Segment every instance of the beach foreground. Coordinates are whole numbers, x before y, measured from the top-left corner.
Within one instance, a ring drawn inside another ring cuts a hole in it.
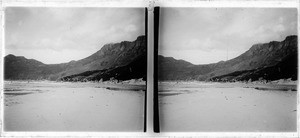
[[[97,132],[116,131],[143,131],[144,121],[143,123],[144,111],[144,90],[145,85],[132,85],[128,84],[124,85],[89,83],[73,83],[51,82],[28,82],[14,81],[12,82],[5,82],[4,101],[4,130],[7,131],[93,131]]]
[[[297,86],[293,84],[261,84],[229,83],[204,83],[199,82],[189,83],[164,82],[159,84],[160,119],[161,132],[222,132],[226,131],[233,132],[292,132],[297,130],[296,123],[297,125]]]

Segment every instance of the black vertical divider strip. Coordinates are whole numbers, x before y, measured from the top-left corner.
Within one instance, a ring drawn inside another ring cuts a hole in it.
[[[147,84],[148,82],[146,81],[146,88],[144,96],[144,132],[148,131],[147,130]],[[146,44],[147,49],[146,51],[148,55],[148,44],[147,46],[148,42],[148,38],[147,40],[148,36],[147,38],[148,32],[148,10],[149,9],[145,8],[145,28]],[[147,74],[146,76],[146,80],[147,80]]]
[[[153,81],[154,79],[153,86],[154,86],[153,91],[154,105],[153,103],[154,109],[154,119],[153,117],[154,125],[154,132],[158,133],[159,132],[160,132],[159,114],[159,109],[158,92],[158,74],[157,70],[158,66],[158,52],[159,34],[159,17],[160,7],[154,7],[154,76]]]

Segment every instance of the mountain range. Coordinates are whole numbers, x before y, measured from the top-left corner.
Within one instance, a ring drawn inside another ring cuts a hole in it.
[[[217,63],[199,65],[195,65],[186,61],[182,60],[177,60],[171,57],[158,56],[158,80],[189,80],[212,81],[247,81],[251,79],[252,81],[262,79],[269,80],[273,80],[287,78],[292,78],[292,80],[297,80],[298,62],[298,55],[297,36],[293,35],[291,36],[287,36],[284,40],[280,42],[276,41],[272,41],[268,43],[258,44],[253,45],[251,48],[239,56],[230,60],[226,61],[221,61]]]
[[[147,69],[147,53],[146,36],[140,36],[133,42],[125,41],[118,43],[105,44],[99,51],[83,59],[76,61],[71,61],[67,63],[55,64],[45,64],[39,61],[32,59],[28,59],[21,56],[7,55],[4,59],[4,80],[41,80],[80,81],[96,81],[137,79],[141,78],[146,79]],[[158,69],[158,80],[162,81],[171,80],[188,80],[211,81],[227,81],[272,80],[291,78],[293,80],[297,80],[298,67],[298,55],[297,36],[294,35],[288,36],[282,42],[272,41],[268,43],[258,44],[253,45],[251,48],[239,56],[230,60],[209,64],[195,65],[189,62],[182,60],[178,60],[171,57],[158,56],[157,71]]]
[[[139,78],[146,78],[147,55],[146,36],[139,36],[136,40],[131,42],[125,41],[118,43],[113,43],[104,45],[100,50],[90,56],[80,60],[76,61],[71,61],[67,63],[55,64],[45,64],[39,61],[32,59],[28,59],[24,57],[20,56],[8,55],[4,58],[4,80],[44,80],[42,79],[50,80],[77,81],[95,80],[99,80],[102,78],[103,81],[111,79],[118,79],[123,80]]]

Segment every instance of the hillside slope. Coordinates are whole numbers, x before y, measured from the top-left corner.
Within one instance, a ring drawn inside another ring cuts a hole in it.
[[[181,60],[180,61],[173,58],[159,56],[158,61],[158,80],[202,80],[200,81],[208,80],[215,80],[211,78],[224,75],[231,73],[240,71],[253,70],[257,70],[263,68],[270,67],[274,67],[280,64],[286,64],[284,62],[288,61],[287,58],[293,57],[293,61],[292,66],[291,70],[295,70],[297,67],[297,56],[295,61],[295,55],[298,55],[297,44],[297,36],[288,36],[284,40],[280,42],[274,41],[268,43],[260,44],[256,44],[252,46],[249,50],[237,57],[230,60],[211,64],[200,65],[186,64],[185,61]],[[177,63],[171,65],[169,63]]]
[[[129,64],[139,58],[145,55],[147,51],[146,42],[146,36],[139,36],[136,40],[132,42],[126,41],[120,42],[122,43],[108,44],[104,45],[101,49],[90,56],[86,58],[76,61],[72,61],[67,63],[55,64],[45,64],[41,62],[37,61],[33,59],[27,59],[24,57],[11,55],[7,55],[4,59],[4,80],[38,80],[42,79],[53,80],[58,80],[63,77],[78,74],[89,71],[100,70],[115,68],[125,66]],[[146,63],[142,65],[146,66]]]

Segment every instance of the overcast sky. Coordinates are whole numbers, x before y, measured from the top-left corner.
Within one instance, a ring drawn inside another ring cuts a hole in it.
[[[249,49],[253,44],[260,43],[264,43],[275,40],[280,41],[284,40],[287,35],[297,35],[297,9],[269,8],[161,8],[160,25],[160,39],[159,54],[185,60],[195,64],[203,64],[219,62],[219,61],[227,59],[227,50],[228,52],[228,59],[234,58]]]
[[[133,41],[140,35],[144,35],[144,21],[144,8],[31,8],[11,7],[5,9],[5,51],[6,49],[5,55],[9,54],[13,54],[17,56],[23,56],[41,61],[44,63],[57,63],[68,62],[72,60],[78,60],[86,57],[98,51],[104,44],[125,41]]]

